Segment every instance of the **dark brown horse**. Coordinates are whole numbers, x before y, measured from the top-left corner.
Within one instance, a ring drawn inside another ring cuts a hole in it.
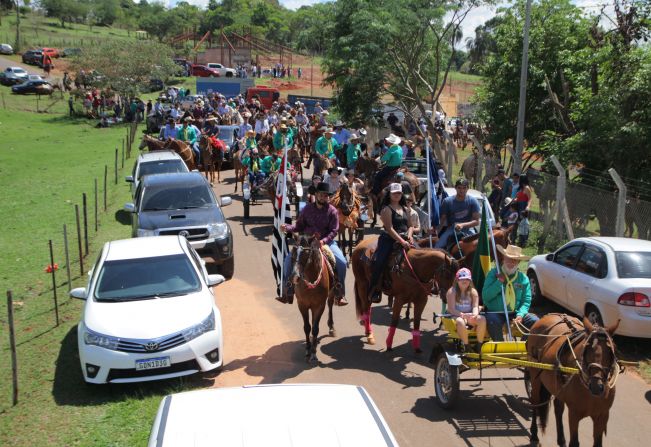
[[[147,134],[144,134],[140,145],[139,146],[139,150],[143,150],[146,146],[149,151],[165,150],[165,141],[160,140],[151,136]]]
[[[201,158],[204,172],[212,187],[215,180],[215,170],[217,173],[217,183],[220,183],[220,173],[223,160],[223,154],[219,148],[213,147],[209,136],[205,135],[202,135],[199,142],[199,147],[201,151]]]
[[[318,345],[319,324],[327,302],[328,306],[328,324],[330,336],[336,336],[334,325],[332,309],[334,301],[334,274],[330,262],[323,251],[318,237],[299,236],[297,246],[296,259],[293,276],[296,282],[295,287],[295,293],[299,309],[303,319],[303,324],[306,341],[306,350],[305,355],[306,359],[313,363],[317,362],[316,350]],[[312,317],[310,324],[310,312]]]
[[[339,222],[338,237],[338,243],[345,257],[346,254],[346,248],[348,248],[349,259],[353,256],[354,236],[358,229],[358,221],[360,213],[360,208],[361,202],[352,187],[347,183],[343,183],[338,191],[331,198],[330,203],[337,209]],[[348,232],[348,238],[345,236]]]
[[[297,143],[301,157],[303,160],[307,159],[310,155],[312,144],[311,132],[307,129],[305,127],[301,126],[298,133]]]
[[[606,433],[609,414],[615,395],[615,383],[620,370],[612,337],[620,321],[606,328],[591,324],[586,317],[582,322],[576,318],[560,314],[547,314],[532,326],[527,343],[527,352],[531,361],[576,368],[580,371],[575,375],[567,375],[560,372],[529,368],[532,410],[531,441],[532,445],[538,445],[537,424],[539,418],[543,433],[546,427],[550,400],[554,397],[554,412],[556,417],[557,441],[559,446],[566,446],[563,423],[563,414],[566,404],[569,411],[570,439],[569,447],[579,446],[578,428],[581,418],[590,417],[593,421],[593,446],[602,447],[602,437]]]
[[[414,304],[414,312],[412,338],[412,346],[417,353],[421,353],[420,344],[420,323],[422,314],[433,285],[436,280],[442,295],[451,287],[455,274],[459,267],[458,263],[443,250],[431,249],[412,249],[407,252],[398,271],[390,271],[391,287],[387,288],[383,284],[383,293],[394,296],[392,311],[392,318],[386,343],[389,351],[392,347],[394,334],[398,324],[402,307],[409,302]],[[371,325],[371,302],[368,295],[371,272],[371,266],[370,259],[377,244],[377,236],[366,239],[359,243],[353,252],[352,265],[354,275],[356,311],[360,324],[364,325],[369,344],[375,343]]]
[[[163,147],[165,149],[172,150],[180,155],[180,156],[186,164],[189,170],[193,170],[196,169],[192,150],[189,145],[184,142],[180,140],[172,139],[168,139],[165,143]]]

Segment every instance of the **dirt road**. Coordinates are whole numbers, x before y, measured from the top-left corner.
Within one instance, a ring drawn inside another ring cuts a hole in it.
[[[321,363],[314,368],[304,362],[302,321],[296,305],[282,305],[274,300],[275,287],[270,263],[272,212],[270,202],[251,207],[251,219],[243,222],[241,197],[233,194],[232,171],[227,171],[225,176],[230,182],[215,186],[216,193],[233,196],[233,205],[223,208],[235,237],[236,266],[234,279],[218,287],[217,294],[223,320],[225,337],[225,368],[216,379],[215,386],[286,382],[339,383],[362,385],[367,389],[380,408],[400,444],[404,446],[431,445],[434,439],[444,446],[484,445],[499,446],[524,445],[528,443],[529,411],[517,398],[526,395],[521,382],[463,382],[460,405],[453,411],[442,411],[433,400],[433,370],[427,363],[427,353],[419,358],[413,354],[409,341],[408,322],[403,319],[396,335],[393,352],[386,352],[384,343],[390,318],[386,302],[374,309],[374,327],[378,343],[373,346],[365,344],[362,331],[356,320],[352,293],[347,294],[351,303],[347,308],[335,308],[336,339],[328,336],[325,318],[321,325],[321,341],[318,354]],[[651,388],[635,375],[624,374],[617,383],[617,396],[611,415],[606,445],[643,445],[651,435]],[[430,352],[435,328],[431,320],[432,311],[439,306],[439,299],[431,299],[423,317],[423,346],[426,353]],[[581,443],[592,444],[592,422],[584,419],[580,428]],[[543,445],[555,445],[555,431],[552,423],[543,440]],[[353,279],[350,269],[347,278],[347,290],[351,292]],[[343,408],[332,418],[345,418],[347,409]],[[514,376],[518,372],[500,371],[503,376]],[[462,378],[473,377],[473,372],[468,372]],[[500,377],[490,371],[486,376]]]

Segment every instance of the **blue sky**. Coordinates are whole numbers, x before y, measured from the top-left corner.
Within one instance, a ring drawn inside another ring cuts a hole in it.
[[[462,26],[464,39],[468,37],[474,37],[474,29],[478,26],[482,24],[495,15],[495,7],[481,7],[473,10],[466,18]],[[603,4],[610,4],[608,10],[612,11],[612,0],[571,0],[576,4],[591,13],[597,13]],[[289,9],[295,10],[305,5],[309,5],[326,2],[331,0],[279,0],[281,5]],[[189,3],[201,6],[206,6],[209,0],[185,0]],[[167,3],[171,5],[175,4],[178,0],[168,0]],[[500,4],[505,5],[510,2],[506,1]]]

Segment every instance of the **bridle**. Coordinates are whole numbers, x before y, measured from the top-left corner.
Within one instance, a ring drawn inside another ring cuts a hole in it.
[[[614,387],[621,369],[618,363],[612,338],[604,328],[600,327],[596,327],[588,336],[585,341],[585,345],[580,364],[577,358],[577,365],[580,372],[580,379],[584,386],[589,389],[590,373],[593,370],[601,371],[605,382],[610,390]],[[586,351],[591,348],[594,343],[600,340],[604,341],[612,357],[612,364],[609,368],[594,362],[588,363],[586,356]]]
[[[304,275],[304,267],[299,262],[302,252],[306,251],[309,255],[306,265],[308,265],[316,261],[313,260],[314,256],[312,253],[315,249],[314,247],[304,247],[299,245],[297,249],[296,258],[297,256],[296,266],[297,264],[298,275],[308,289],[312,289],[316,288],[321,281],[323,273],[326,268],[326,258],[319,246],[318,251],[320,260],[319,267],[319,271],[316,279],[312,282],[307,280]]]

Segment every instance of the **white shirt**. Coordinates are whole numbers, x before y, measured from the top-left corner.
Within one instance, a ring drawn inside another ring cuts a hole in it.
[[[268,119],[261,120],[257,119],[255,123],[255,130],[256,134],[261,134],[269,132],[269,124],[267,120]]]
[[[170,111],[170,115],[174,120],[178,119],[179,115],[179,112],[176,107],[172,107],[172,108]]]

